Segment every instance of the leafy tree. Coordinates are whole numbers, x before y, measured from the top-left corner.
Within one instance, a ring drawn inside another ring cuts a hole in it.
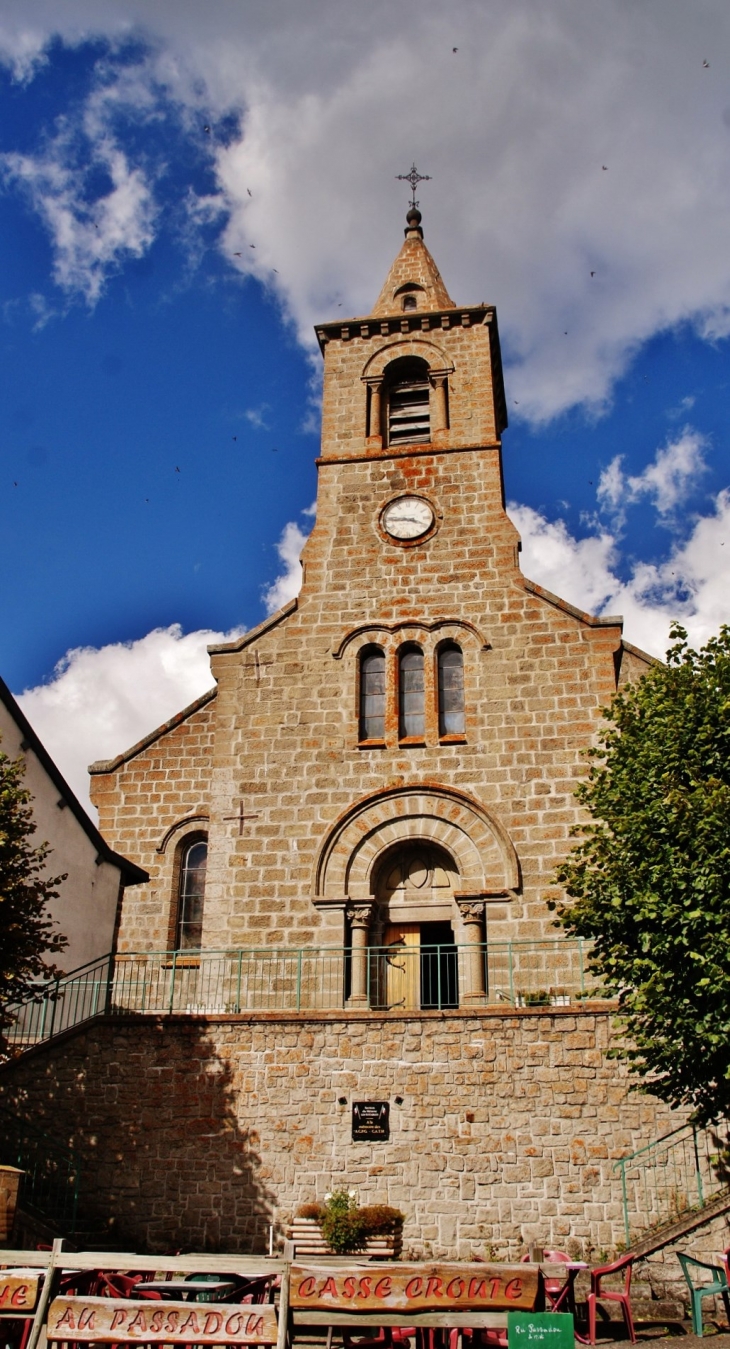
[[[67,939],[54,930],[54,923],[45,912],[47,903],[58,896],[57,887],[67,876],[48,877],[45,873],[45,864],[50,850],[46,843],[33,847],[29,841],[36,830],[30,806],[31,794],[23,785],[24,764],[22,759],[12,760],[0,750],[0,1032],[9,1019],[2,1007],[30,993],[36,978],[53,976],[55,970],[42,960],[45,954],[57,953],[67,945]]]
[[[674,624],[666,664],[655,663],[640,681],[613,697],[597,747],[588,751],[592,767],[576,794],[593,819],[573,831],[581,839],[556,874],[573,903],[550,903],[567,933],[594,940],[591,968],[619,998],[623,1035],[617,1055],[628,1061],[646,1090],[675,1106],[691,1106],[700,1125],[730,1116],[730,627],[726,626],[698,652],[689,648],[685,630]]]

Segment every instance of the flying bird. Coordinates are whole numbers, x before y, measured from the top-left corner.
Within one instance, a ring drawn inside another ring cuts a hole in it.
[[[247,188],[247,192],[250,198],[252,195],[251,190]]]
[[[237,441],[237,436],[234,435],[232,438],[233,441]]]
[[[211,130],[211,129],[209,125],[205,125],[203,129],[206,134],[210,134]]]
[[[238,257],[242,256],[242,253],[240,252],[234,252],[233,256],[237,256]]]
[[[452,53],[457,53],[458,51],[458,47],[453,47],[452,49]]]
[[[177,466],[176,465],[175,472],[179,474],[180,472],[180,468]]]
[[[702,66],[703,64],[703,68],[708,69],[710,68],[710,63],[705,59],[703,59]]]
[[[596,273],[595,271],[591,271],[590,274],[591,277],[594,277]]]
[[[274,268],[273,270],[277,275],[278,273],[278,269]]]
[[[255,249],[256,246],[254,244],[250,244],[249,247],[253,249]]]

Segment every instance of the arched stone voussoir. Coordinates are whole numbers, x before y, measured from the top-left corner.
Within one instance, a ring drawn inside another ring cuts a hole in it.
[[[488,894],[497,894],[518,890],[520,882],[518,858],[510,837],[501,822],[476,798],[456,788],[439,784],[390,788],[359,801],[346,810],[328,831],[321,844],[316,861],[312,887],[314,898],[340,898],[353,894],[360,896],[368,892],[380,859],[387,850],[400,842],[421,839],[443,846],[453,858],[458,870],[461,889]]]

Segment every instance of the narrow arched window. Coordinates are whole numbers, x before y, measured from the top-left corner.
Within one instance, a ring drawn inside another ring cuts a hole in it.
[[[374,740],[383,741],[385,733],[385,700],[386,696],[385,677],[385,657],[382,649],[370,647],[363,651],[360,658],[359,732],[360,741]]]
[[[465,729],[463,655],[459,646],[451,643],[440,647],[438,654],[438,694],[439,736],[463,734]]]
[[[403,296],[403,311],[413,311],[417,309],[417,300],[415,295],[407,294]]]
[[[178,950],[201,949],[208,845],[206,839],[199,839],[183,848],[181,860],[178,902],[177,939],[176,944]]]
[[[404,357],[392,362],[385,372],[385,381],[387,404],[388,445],[428,443],[431,437],[429,396],[430,392],[427,363],[419,358]]]
[[[425,729],[424,655],[420,647],[410,645],[401,649],[399,656],[399,735],[400,739],[413,738],[423,738]]]

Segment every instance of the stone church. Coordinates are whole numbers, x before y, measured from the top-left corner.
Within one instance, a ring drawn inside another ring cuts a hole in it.
[[[628,1093],[624,1071],[607,1058],[614,1010],[586,971],[585,951],[554,928],[545,900],[556,895],[554,872],[580,816],[573,795],[605,706],[621,683],[642,676],[650,659],[622,639],[622,619],[584,614],[521,573],[519,536],[506,512],[501,448],[507,417],[495,307],[455,304],[423,239],[420,212],[411,208],[401,248],[370,314],[317,327],[325,367],[316,523],[303,551],[300,595],[243,638],[210,649],[214,688],[114,761],[92,764],[92,793],[108,843],[150,875],[149,883],[126,890],[117,930],[116,1016],[89,1027],[47,1057],[46,1076],[15,1070],[39,1117],[51,1116],[85,1157],[89,1173],[133,1242],[262,1250],[269,1222],[282,1234],[295,1208],[346,1182],[367,1202],[390,1202],[405,1212],[404,1250],[423,1255],[519,1254],[528,1242],[613,1250],[625,1231],[614,1161],[677,1123],[660,1102]],[[372,1142],[353,1137],[352,1106],[363,1101],[387,1104],[390,1136]]]

